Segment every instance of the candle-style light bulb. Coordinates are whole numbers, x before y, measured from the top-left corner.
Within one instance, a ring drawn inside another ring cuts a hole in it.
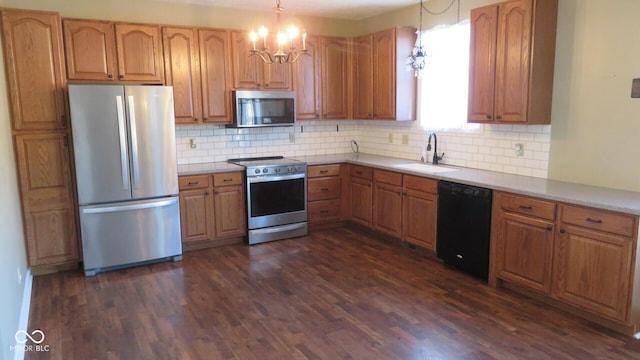
[[[254,31],[252,30],[249,35],[250,39],[252,42],[253,51],[254,50],[256,50],[256,41],[258,37],[258,34]]]
[[[268,33],[267,29],[263,26],[261,26],[258,31],[258,35],[263,38],[263,47],[266,48],[267,48],[266,40]]]
[[[303,46],[302,50],[306,50],[306,42],[307,34],[306,32],[301,35],[302,39],[302,42]]]

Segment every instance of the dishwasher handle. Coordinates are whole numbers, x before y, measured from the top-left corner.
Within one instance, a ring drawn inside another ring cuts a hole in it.
[[[454,196],[458,196],[478,198],[491,198],[492,194],[492,190],[484,188],[463,184],[455,183],[441,180],[438,184],[438,193],[443,194],[445,193]]]

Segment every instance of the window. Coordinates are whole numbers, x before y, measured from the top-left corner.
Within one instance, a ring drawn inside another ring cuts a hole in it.
[[[480,127],[476,124],[467,124],[467,107],[468,99],[470,22],[466,20],[455,25],[449,26],[439,26],[430,30],[423,31],[421,35],[426,57],[425,67],[419,79],[419,96],[418,109],[420,124],[426,130],[442,130],[473,131]]]

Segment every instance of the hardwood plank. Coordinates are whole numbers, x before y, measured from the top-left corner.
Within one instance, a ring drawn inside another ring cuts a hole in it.
[[[99,274],[95,277],[84,277],[81,270],[35,277],[29,329],[43,329],[50,349],[48,353],[27,352],[26,359],[203,359],[415,359],[510,359],[515,358],[560,359],[610,358],[631,359],[640,357],[639,342],[507,289],[496,290],[479,280],[445,266],[432,256],[412,251],[358,228],[340,227],[317,231],[305,237],[251,246],[239,244],[186,253],[182,262],[167,262]]]

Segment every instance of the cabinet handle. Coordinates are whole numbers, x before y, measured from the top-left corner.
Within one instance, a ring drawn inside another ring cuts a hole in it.
[[[110,80],[111,78],[112,80],[113,76],[112,74],[108,74],[107,76]]]
[[[548,225],[546,228],[547,231],[551,231],[553,228],[553,226],[552,225]]]
[[[530,205],[520,205],[519,208],[525,210],[532,210],[532,206]]]
[[[501,120],[502,118],[502,116],[501,115],[497,115],[496,118],[496,119]]]
[[[326,214],[330,212],[327,210],[321,210],[320,213],[322,214]]]
[[[356,171],[354,172],[358,175],[362,175],[362,171]]]
[[[600,219],[596,219],[588,217],[587,219],[586,217],[586,221],[592,223],[598,224],[602,224],[604,222]]]
[[[322,192],[326,192],[330,190],[327,188],[322,188],[321,190]]]
[[[191,186],[198,185],[199,183],[199,181],[195,181],[197,182],[188,182],[188,185]]]
[[[231,182],[234,180],[231,178],[226,178],[228,179],[224,179],[223,182]]]
[[[560,229],[559,233],[560,232],[562,234],[564,234],[566,231],[564,229]]]
[[[214,193],[215,195],[219,195],[219,191],[215,191]]]
[[[320,174],[327,174],[328,172],[328,170],[322,170],[321,169]]]

